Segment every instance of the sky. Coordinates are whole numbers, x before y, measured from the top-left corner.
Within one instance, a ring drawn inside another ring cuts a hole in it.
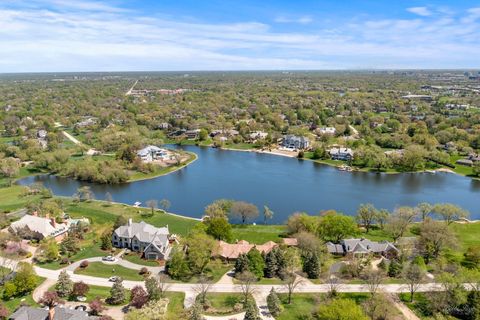
[[[408,69],[478,69],[480,65],[480,1],[460,0],[426,1],[362,0],[236,0],[144,1],[124,0],[0,0],[0,73],[19,72],[119,71],[256,70]]]

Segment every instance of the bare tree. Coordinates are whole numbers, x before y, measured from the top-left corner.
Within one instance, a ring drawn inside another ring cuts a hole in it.
[[[109,203],[110,205],[113,201],[113,198],[110,192],[106,192],[105,197],[105,201]]]
[[[269,207],[265,205],[264,208],[264,224],[267,224],[267,220],[270,219],[272,219],[274,215],[274,213]]]
[[[159,273],[157,277],[158,291],[160,295],[161,299],[165,297],[165,294],[171,286],[171,283],[169,282],[170,278],[168,275],[162,272],[160,273]]]
[[[370,267],[365,273],[364,277],[366,282],[366,284],[371,295],[372,296],[374,296],[377,292],[379,287],[383,282],[385,278],[385,274],[384,274],[383,270],[374,270]]]
[[[430,203],[424,202],[419,204],[418,203],[417,207],[422,219],[422,221],[425,221],[428,216],[429,216],[433,209],[433,207]]]
[[[202,305],[206,305],[206,297],[211,288],[212,284],[210,280],[206,277],[205,276],[201,276],[199,277],[199,281],[198,283],[193,289],[197,294],[199,301]]]
[[[164,211],[166,211],[170,208],[171,204],[169,200],[167,199],[163,199],[160,201],[160,205]]]
[[[425,271],[421,269],[418,265],[411,263],[405,269],[403,273],[403,277],[407,284],[410,294],[410,302],[413,302],[414,295],[415,293],[419,288],[423,281],[425,275]]]
[[[146,205],[151,209],[151,213],[153,216],[155,209],[156,209],[158,205],[158,201],[153,199],[151,200],[146,201]]]
[[[413,221],[417,213],[415,209],[410,207],[399,207],[387,218],[387,222],[385,227],[385,231],[390,234],[394,242],[401,238],[407,230],[409,226]]]
[[[303,278],[294,273],[289,273],[291,274],[286,275],[283,277],[284,281],[283,285],[288,294],[288,304],[291,304],[291,301],[292,295],[297,288],[298,287],[304,284],[304,282]]]
[[[244,225],[246,221],[250,219],[255,219],[259,214],[258,208],[254,205],[253,204],[241,201],[237,201],[232,205],[231,210],[231,214],[234,216],[241,218],[242,222]]]
[[[244,271],[235,278],[240,281],[240,285],[242,293],[244,297],[244,304],[246,304],[248,300],[250,295],[254,294],[254,289],[253,284],[257,281],[257,277],[252,273],[249,271]]]
[[[453,222],[462,218],[466,218],[467,217],[469,213],[463,209],[458,206],[449,203],[445,203],[443,204],[438,204],[433,207],[433,211],[442,217],[448,226],[449,225]]]
[[[335,297],[339,291],[340,287],[341,287],[342,283],[341,279],[336,276],[335,275],[330,273],[328,277],[327,278],[326,282],[325,282],[328,287],[328,292],[330,297]]]

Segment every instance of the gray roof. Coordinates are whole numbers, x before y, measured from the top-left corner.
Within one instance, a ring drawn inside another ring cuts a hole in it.
[[[45,309],[23,306],[18,309],[8,318],[14,320],[44,320],[48,319],[49,314],[49,310],[45,308]],[[86,319],[90,320],[94,319],[98,319],[98,317],[89,316],[87,312],[63,307],[64,306],[55,306],[54,320],[82,320]]]
[[[376,242],[365,239],[344,239],[338,244],[334,244],[330,242],[326,244],[328,252],[331,253],[371,253],[378,253],[385,252],[391,250],[398,251],[398,249],[391,243],[387,241]]]
[[[130,238],[136,237],[139,241],[147,243],[153,243],[159,246],[164,246],[168,243],[168,239],[169,231],[168,226],[159,228],[153,226],[142,221],[140,223],[136,223],[129,221],[128,225],[120,226],[115,230],[115,234],[120,237],[127,238],[132,239]]]

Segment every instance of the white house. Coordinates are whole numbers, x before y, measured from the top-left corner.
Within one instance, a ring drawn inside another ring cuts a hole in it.
[[[352,160],[354,155],[352,149],[343,147],[338,147],[340,148],[333,148],[329,150],[329,153],[332,159],[335,160],[343,160],[345,161]]]
[[[152,160],[164,159],[166,158],[168,154],[166,150],[158,147],[156,146],[150,145],[146,147],[138,151],[137,150],[137,155],[142,161],[149,162],[154,161]]]
[[[283,147],[293,149],[308,149],[310,145],[310,142],[308,138],[301,136],[290,135],[286,135],[283,139],[282,144]]]
[[[35,215],[25,215],[19,220],[14,222],[10,225],[9,230],[11,233],[19,236],[26,239],[30,239],[41,240],[45,238],[53,238],[57,241],[61,241],[67,234],[71,225],[71,221],[67,220],[62,223],[57,223],[54,218],[44,217],[39,217]]]
[[[261,131],[256,131],[249,134],[249,138],[252,140],[256,140],[260,139],[262,140],[267,138],[268,134],[268,133]]]
[[[325,134],[334,135],[336,134],[336,128],[332,127],[322,127],[317,130],[318,134],[323,135]]]

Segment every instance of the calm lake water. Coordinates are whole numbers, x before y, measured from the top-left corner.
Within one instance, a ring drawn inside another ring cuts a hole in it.
[[[471,212],[471,218],[480,218],[480,181],[448,173],[384,174],[339,171],[335,168],[305,160],[300,160],[272,155],[187,146],[182,148],[198,154],[198,160],[181,170],[158,178],[119,185],[100,185],[47,175],[31,177],[20,180],[19,183],[25,185],[40,181],[56,195],[72,196],[80,186],[89,185],[95,194],[96,199],[104,199],[107,191],[113,196],[114,201],[129,204],[139,201],[143,204],[150,199],[168,199],[172,204],[169,211],[192,217],[201,217],[205,206],[217,199],[223,198],[248,201],[256,204],[262,213],[263,205],[267,205],[276,213],[271,223],[283,223],[290,214],[296,211],[304,211],[315,216],[320,210],[333,209],[348,214],[354,214],[361,203],[372,203],[377,207],[391,210],[400,205],[408,205],[412,206],[425,201],[432,203],[449,202],[459,205]]]

